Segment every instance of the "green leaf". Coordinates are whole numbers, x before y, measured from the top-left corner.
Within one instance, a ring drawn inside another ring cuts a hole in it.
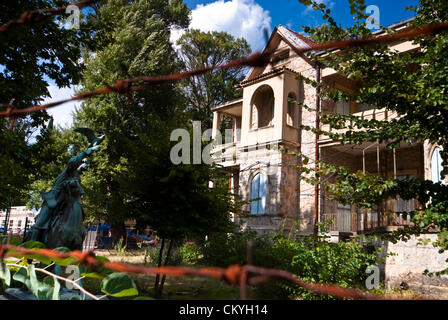
[[[19,245],[21,247],[23,247],[29,249],[45,249],[46,247],[43,243],[38,241],[37,241],[32,240],[25,242]]]
[[[29,279],[27,270],[23,268],[20,268],[13,276],[13,280],[23,283],[26,287],[30,288],[31,286],[30,279]]]
[[[85,277],[92,278],[102,279],[114,272],[104,267],[96,267],[95,270],[91,270],[84,265],[79,264],[79,267],[80,275]],[[109,261],[110,260],[105,257],[100,256],[96,256],[95,258],[98,262],[102,263],[109,262]]]
[[[138,291],[134,282],[130,277],[130,276],[124,273],[119,273],[115,272],[107,276],[102,282],[102,286],[101,291],[106,294],[115,297],[121,297],[134,296],[138,295]]]
[[[35,271],[35,266],[31,264],[31,265],[28,266],[28,273],[30,283],[30,287],[29,288],[34,295],[39,298],[39,282],[37,279],[37,277]]]
[[[6,286],[10,286],[11,282],[11,276],[9,268],[5,265],[1,265],[0,268],[0,278]]]
[[[52,260],[55,264],[63,266],[67,266],[74,263],[77,259],[74,257],[69,257],[67,258],[52,258]],[[54,249],[55,251],[64,252],[68,252],[72,251],[68,248],[64,247],[59,247]]]

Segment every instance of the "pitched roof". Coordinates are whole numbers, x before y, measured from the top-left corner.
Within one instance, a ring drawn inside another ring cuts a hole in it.
[[[296,32],[282,25],[277,25],[274,29],[269,40],[267,46],[266,44],[265,51],[276,32],[291,45],[298,49],[307,48],[312,48],[317,43],[315,43],[307,37]],[[245,78],[242,83],[245,83],[251,80],[250,77],[255,69],[252,67],[247,74]],[[255,77],[258,78],[259,76]]]
[[[293,30],[284,26],[280,25],[277,27],[282,34],[283,34],[288,38],[292,38],[292,44],[297,44],[297,47],[300,48],[307,47],[312,48],[312,47],[317,44],[314,42],[309,38],[301,34],[300,34]]]

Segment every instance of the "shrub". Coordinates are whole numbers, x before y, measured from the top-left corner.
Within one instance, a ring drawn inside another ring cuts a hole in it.
[[[149,256],[149,261],[152,265],[157,266],[159,257],[160,247],[160,243],[157,245],[146,248],[145,256]],[[168,262],[168,265],[173,266],[177,266],[181,264],[182,264],[183,259],[182,258],[182,254],[181,250],[178,246],[174,246],[172,250],[170,258]],[[166,247],[163,253],[162,263],[164,263],[168,251]]]
[[[354,241],[348,242],[330,243],[324,238],[311,235],[292,240],[279,235],[271,237],[258,237],[254,231],[228,234],[216,234],[208,239],[202,247],[204,264],[225,268],[231,264],[247,264],[247,241],[253,241],[252,254],[253,264],[260,267],[287,270],[303,280],[312,282],[337,284],[346,287],[360,287],[367,276],[365,272],[368,265],[378,265],[377,255],[379,251],[368,250],[365,246]],[[263,298],[272,299],[284,299],[289,296],[307,299],[323,299],[332,297],[320,296],[292,284],[283,282],[256,285],[254,292],[257,299]]]
[[[123,244],[124,240],[122,236],[115,245],[114,248],[115,252],[117,256],[124,256],[126,251],[126,248],[127,246]]]
[[[201,251],[200,247],[195,244],[196,243],[188,242],[183,245],[180,250],[181,250],[182,258],[183,262],[190,264],[195,264],[200,261],[201,256]]]
[[[290,266],[289,271],[306,281],[322,283],[330,283],[339,285],[345,287],[361,287],[366,277],[365,269],[370,265],[377,265],[377,251],[372,252],[368,250],[361,244],[354,242],[356,241],[346,242],[330,243],[321,239],[317,240],[312,236],[303,238],[303,241],[296,241],[293,245],[296,253],[292,259]],[[285,284],[282,286],[291,293],[290,294],[308,299],[318,299],[333,298],[325,296],[318,295],[293,285]]]
[[[265,252],[265,248],[269,243],[269,239],[260,237],[257,237],[256,232],[250,231],[241,232],[226,234],[228,233],[218,233],[211,236],[208,239],[201,248],[203,255],[202,262],[207,265],[225,268],[230,265],[237,264],[243,265],[247,263],[247,245],[248,241],[253,241],[252,254],[254,260],[253,264],[257,264],[261,262],[263,255],[272,253],[269,250]]]

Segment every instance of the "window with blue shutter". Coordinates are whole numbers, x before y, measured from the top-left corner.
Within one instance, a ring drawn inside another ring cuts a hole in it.
[[[264,175],[258,172],[253,178],[251,184],[251,200],[253,200],[251,203],[251,211],[250,209],[251,214],[264,214],[266,206],[266,179]]]

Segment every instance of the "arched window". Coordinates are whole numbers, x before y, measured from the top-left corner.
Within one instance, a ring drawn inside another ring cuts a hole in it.
[[[252,109],[251,114],[251,127],[252,129],[265,127],[273,124],[274,110],[275,101],[274,97],[274,93],[271,87],[267,85],[263,85],[255,92],[253,96],[251,105]]]
[[[442,178],[441,177],[441,173],[443,169],[442,163],[443,161],[440,154],[441,150],[439,147],[436,147],[433,152],[431,158],[431,163],[432,181],[435,183],[443,182]]]
[[[264,175],[258,172],[253,178],[251,184],[251,200],[253,200],[251,203],[251,211],[250,209],[251,214],[264,214],[266,206],[266,179]]]

